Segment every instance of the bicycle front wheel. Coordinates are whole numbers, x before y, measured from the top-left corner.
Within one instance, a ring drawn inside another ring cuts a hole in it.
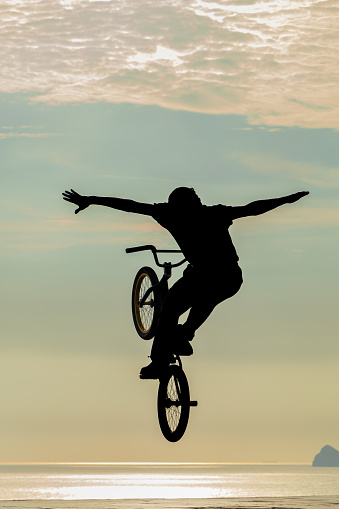
[[[181,439],[184,434],[188,424],[190,408],[190,397],[188,381],[182,368],[177,365],[170,365],[160,380],[157,405],[159,425],[164,436],[169,442],[176,442]]]
[[[134,281],[132,293],[132,311],[133,319],[136,330],[140,337],[146,340],[150,339],[154,337],[157,325],[162,304],[162,298],[159,286],[154,290],[149,293],[144,304],[140,307],[139,303],[149,289],[159,283],[157,275],[153,269],[149,267],[143,267],[138,272]]]

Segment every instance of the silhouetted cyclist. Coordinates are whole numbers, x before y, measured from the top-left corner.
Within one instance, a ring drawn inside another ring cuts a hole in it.
[[[83,196],[72,190],[63,192],[64,199],[77,205],[76,214],[91,205],[101,205],[124,211],[151,216],[162,226],[170,232],[178,244],[189,264],[182,276],[169,290],[162,308],[158,325],[151,352],[151,363],[141,370],[142,378],[158,378],[162,370],[172,359],[173,350],[180,355],[191,355],[193,350],[190,342],[193,338],[197,329],[204,323],[217,304],[236,294],[240,289],[242,282],[242,272],[238,264],[238,257],[228,230],[234,219],[262,214],[286,203],[293,203],[309,193],[301,192],[279,198],[255,201],[244,206],[228,206],[222,205],[204,206],[193,188],[178,187],[169,195],[168,202],[152,204],[142,203],[131,200],[109,197]],[[179,317],[190,308],[187,320],[183,325],[178,325]]]

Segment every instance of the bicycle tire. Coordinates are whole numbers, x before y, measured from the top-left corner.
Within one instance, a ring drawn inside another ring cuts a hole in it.
[[[149,267],[142,267],[135,276],[132,292],[132,309],[133,321],[137,332],[140,337],[145,340],[148,340],[154,337],[162,305],[162,293],[159,286],[157,291],[152,291],[144,305],[140,308],[139,303],[148,288],[158,284],[159,282],[157,275],[153,269]]]
[[[165,438],[171,442],[176,442],[180,440],[184,434],[188,424],[190,409],[190,396],[189,387],[186,375],[180,366],[176,365],[170,365],[159,381],[158,397],[157,402],[158,417],[160,428]]]

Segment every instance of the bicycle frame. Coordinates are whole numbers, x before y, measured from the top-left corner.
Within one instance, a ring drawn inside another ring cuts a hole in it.
[[[168,262],[160,263],[157,253],[182,253],[182,250],[165,250],[157,249],[152,245],[145,245],[125,249],[129,253],[151,250],[157,266],[163,268],[164,272],[160,282],[155,272],[151,267],[142,267],[137,273],[134,280],[132,292],[132,312],[134,324],[137,332],[142,339],[150,339],[155,336],[157,325],[162,308],[162,303],[168,289],[167,281],[172,276],[172,269],[185,263],[187,259],[183,259],[176,263]],[[188,423],[190,406],[197,406],[197,401],[191,401],[188,381],[183,369],[179,353],[171,352],[174,357],[169,361],[168,366],[164,365],[161,371],[157,373],[155,379],[159,379],[157,405],[159,425],[164,437],[171,442],[177,442],[184,434]],[[154,378],[154,375],[150,377],[144,377],[141,372],[140,379]]]

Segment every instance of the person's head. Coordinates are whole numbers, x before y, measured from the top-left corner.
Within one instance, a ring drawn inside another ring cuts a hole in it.
[[[188,208],[195,208],[201,206],[201,201],[199,197],[193,188],[183,187],[178,187],[171,192],[168,198],[168,203],[172,206],[179,209]]]

